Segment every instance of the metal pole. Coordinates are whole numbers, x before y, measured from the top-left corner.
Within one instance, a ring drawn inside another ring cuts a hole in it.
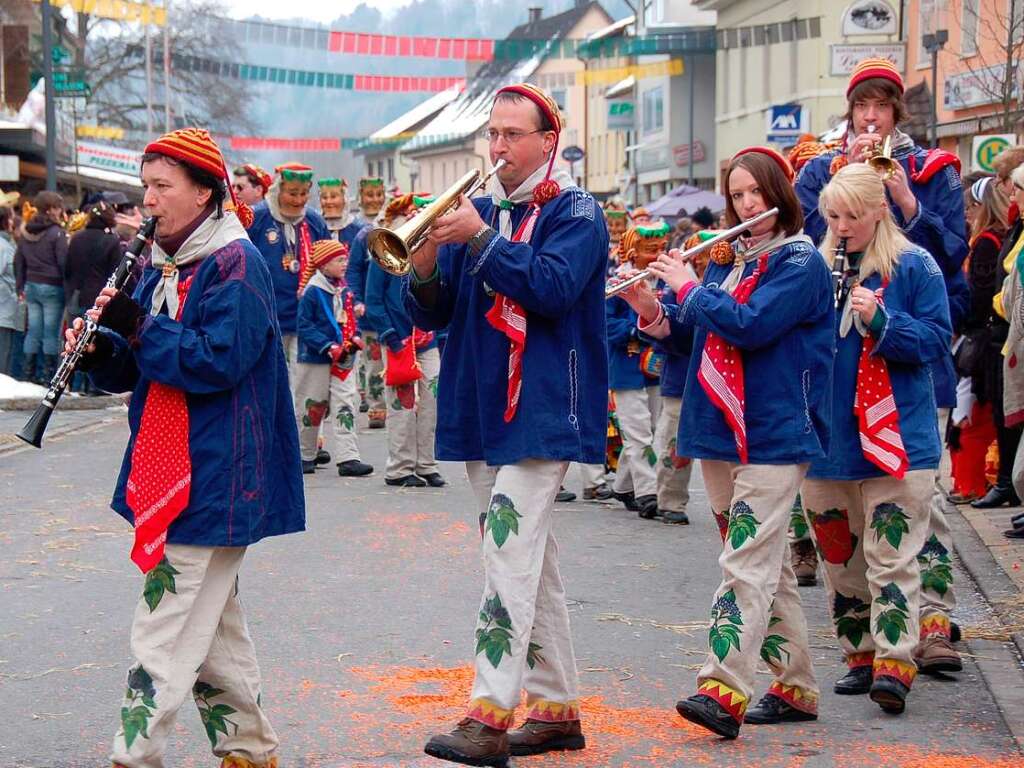
[[[53,68],[52,9],[49,0],[42,0],[41,7],[42,40],[43,44],[43,61],[45,93],[45,111],[46,145],[45,149],[46,161],[46,190],[55,192],[57,187],[56,168],[56,124]]]
[[[165,132],[170,132],[171,128],[170,103],[171,95],[170,40],[169,32],[170,16],[170,0],[166,0],[165,5],[165,19],[163,31],[163,36],[164,58],[163,62],[165,86],[165,106],[164,113]]]
[[[932,62],[931,68],[932,76],[931,124],[930,128],[931,142],[932,148],[937,147],[937,61],[939,48],[936,43],[931,52]]]
[[[689,137],[688,182],[690,186],[695,186],[694,169],[694,153],[695,149],[694,144],[694,124],[695,86],[694,82],[695,78],[695,73],[692,66],[685,66],[685,58],[684,60],[684,66],[687,72],[689,80],[689,108],[688,125]],[[696,57],[691,56],[689,60],[691,65]]]

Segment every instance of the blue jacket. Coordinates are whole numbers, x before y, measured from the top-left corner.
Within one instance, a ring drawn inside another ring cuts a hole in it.
[[[334,314],[333,295],[316,285],[310,284],[306,288],[299,302],[297,322],[297,361],[303,363],[330,364],[331,360],[328,351],[331,346],[342,342],[342,330]],[[342,288],[341,297],[342,302],[350,292]]]
[[[248,240],[237,240],[196,264],[182,268],[182,277],[195,274],[179,323],[164,315],[147,315],[137,335],[138,345],[132,349],[121,336],[105,330],[114,347],[114,355],[90,373],[97,386],[108,391],[133,390],[128,412],[130,435],[111,507],[130,522],[135,518],[125,501],[125,490],[135,440],[151,380],[185,390],[188,410],[192,473],[189,505],[170,526],[167,543],[208,546],[247,546],[265,537],[305,530],[304,499],[297,431],[280,332],[276,318],[272,280],[257,250]],[[142,307],[148,307],[161,270],[146,268],[134,295]]]
[[[609,240],[603,217],[592,196],[572,187],[542,207],[530,243],[515,243],[496,235],[475,259],[463,244],[440,249],[438,299],[431,307],[421,306],[409,292],[405,303],[417,328],[437,331],[451,324],[442,360],[438,394],[437,457],[443,460],[484,460],[490,465],[508,465],[528,458],[596,463],[604,462],[607,417],[608,367],[605,334],[605,268]],[[511,423],[505,423],[509,342],[505,336],[490,325],[485,316],[495,303],[488,286],[523,304],[528,318],[520,405]],[[497,210],[488,197],[472,200],[483,219],[497,229]],[[512,227],[518,227],[530,209],[524,204],[512,208]]]
[[[349,261],[346,272],[346,282],[353,294],[356,302],[366,304],[365,296],[369,267],[372,261],[369,257],[366,244],[366,238],[373,225],[362,225],[354,237],[350,247]],[[358,326],[361,331],[368,332],[377,332],[367,312],[358,321]]]
[[[405,288],[401,278],[386,272],[374,262],[370,260],[366,288],[366,316],[370,317],[371,325],[377,330],[380,343],[395,351],[400,349],[405,339],[412,335],[413,323],[404,304]],[[429,349],[437,346],[436,336],[429,344],[421,349]]]
[[[363,227],[360,223],[353,219],[344,227],[339,230],[332,230],[325,219],[325,223],[328,227],[328,232],[330,237],[346,245],[351,249],[354,239]]]
[[[639,366],[643,351],[652,347],[651,341],[639,333],[637,326],[637,314],[624,299],[617,296],[606,300],[607,337],[609,366],[609,385],[612,390],[637,390],[658,384],[660,380],[646,377]],[[629,352],[631,345],[635,351]]]
[[[948,166],[938,172],[925,184],[910,183],[910,188],[918,202],[918,212],[910,222],[905,221],[899,207],[892,204],[891,209],[896,222],[903,230],[908,239],[931,254],[942,270],[954,329],[962,330],[968,312],[969,290],[961,265],[969,252],[961,180],[954,167]],[[831,179],[830,164],[840,150],[832,150],[810,160],[801,170],[795,185],[805,217],[805,233],[820,245],[828,226],[818,211],[818,199],[821,191]],[[938,407],[954,407],[957,380],[950,350],[947,355],[937,358],[931,363]],[[911,157],[917,170],[922,169],[928,151],[916,146],[894,151],[893,158],[899,162],[910,180]]]
[[[690,356],[688,352],[688,346],[672,336],[662,339],[653,340],[654,348],[661,352],[665,357],[660,383],[660,394],[664,397],[683,398],[689,365]],[[676,315],[678,308],[675,304],[675,298],[670,288],[666,287],[661,292],[662,302],[668,316]]]
[[[264,258],[273,282],[279,322],[282,334],[291,335],[296,333],[297,327],[298,295],[298,274],[285,270],[282,260],[288,246],[285,240],[284,229],[271,215],[266,202],[262,202],[254,208],[254,221],[248,232],[250,238]],[[320,214],[307,207],[305,219],[308,224],[311,242],[330,238],[330,234],[324,221]]]
[[[717,287],[731,270],[731,265],[708,264],[702,284],[690,290],[669,319],[674,340],[691,349],[676,451],[683,456],[738,462],[734,435],[720,411],[707,396],[697,377],[707,332],[712,330],[740,349],[743,357],[746,399],[745,418],[748,442],[748,459],[751,464],[794,464],[808,462],[824,455],[828,445],[833,347],[832,326],[833,299],[831,273],[819,253],[806,242],[783,245],[769,257],[768,265],[748,303],[742,305]],[[754,259],[744,267],[744,278],[757,267]]]
[[[886,323],[877,335],[874,353],[886,359],[898,413],[900,430],[912,470],[937,468],[941,447],[936,421],[936,406],[930,364],[947,353],[952,333],[941,270],[927,252],[915,248],[903,253],[883,296]],[[838,333],[839,312],[835,312],[836,352],[833,383],[832,437],[828,455],[812,462],[809,477],[837,480],[856,480],[885,475],[883,471],[865,458],[861,449],[857,419],[853,412],[857,372],[863,339],[853,327],[844,339]],[[881,278],[875,273],[862,283],[873,291],[881,286]]]

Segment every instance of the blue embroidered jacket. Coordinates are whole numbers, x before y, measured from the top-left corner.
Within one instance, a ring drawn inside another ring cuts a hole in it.
[[[294,335],[297,329],[298,293],[298,274],[285,269],[282,262],[283,257],[288,247],[284,234],[284,228],[271,215],[266,202],[262,202],[254,207],[254,222],[248,230],[249,237],[264,258],[273,282],[279,322],[283,335]],[[331,237],[322,216],[307,206],[305,218],[308,224],[311,242]]]
[[[910,188],[918,202],[918,211],[912,220],[906,221],[897,205],[892,204],[891,209],[896,222],[903,230],[908,239],[928,252],[938,264],[943,274],[953,327],[961,330],[967,316],[970,296],[962,265],[969,251],[961,181],[954,167],[947,166],[936,173],[926,184],[910,183]],[[819,246],[828,227],[818,209],[818,199],[821,191],[831,179],[830,164],[840,150],[833,150],[810,160],[801,170],[795,185],[805,217],[805,232]],[[953,367],[951,350],[931,362],[938,407],[953,407],[955,403],[956,374]],[[910,180],[911,174],[911,157],[917,170],[922,169],[928,151],[916,146],[894,150],[893,158],[899,162]]]
[[[366,304],[366,287],[369,267],[372,261],[369,257],[366,245],[366,237],[373,225],[362,225],[354,237],[350,247],[349,261],[346,273],[346,282],[355,297],[356,302]],[[358,326],[361,331],[368,332],[377,332],[367,311],[358,321]]]
[[[607,416],[608,366],[606,349],[604,288],[608,243],[606,224],[593,198],[582,189],[567,189],[541,209],[530,243],[516,243],[496,235],[477,257],[471,257],[466,246],[444,246],[439,253],[440,282],[438,300],[430,307],[420,305],[412,293],[406,293],[406,305],[417,328],[436,331],[450,325],[442,361],[438,395],[437,456],[443,460],[484,460],[490,465],[509,465],[529,458],[597,463],[604,462]],[[503,420],[507,397],[509,340],[493,328],[485,317],[494,304],[492,288],[521,303],[528,317],[521,395],[517,413],[509,424]],[[488,197],[473,200],[484,221],[498,229],[498,211]],[[511,212],[514,230],[529,212],[528,205],[516,205]]]
[[[927,252],[915,247],[902,254],[883,296],[885,324],[877,334],[874,352],[886,360],[897,409],[902,440],[907,451],[911,470],[937,468],[941,447],[936,421],[936,407],[930,364],[947,353],[952,333],[941,270]],[[834,310],[836,352],[833,383],[832,438],[827,456],[814,460],[808,473],[809,477],[836,480],[857,480],[885,475],[883,471],[865,458],[861,449],[857,417],[853,413],[857,374],[863,339],[854,327],[845,338],[839,336],[839,312]],[[882,286],[881,278],[874,273],[862,283],[867,289],[876,290]]]
[[[730,295],[717,287],[731,270],[731,265],[708,264],[702,284],[691,289],[668,317],[674,342],[691,352],[678,435],[677,454],[690,457],[738,462],[734,435],[720,410],[710,401],[697,377],[707,333],[710,329],[741,350],[744,368],[748,457],[750,464],[798,464],[822,457],[828,447],[833,346],[832,329],[833,296],[831,274],[817,250],[806,243],[785,244],[769,256],[767,268],[747,304],[738,304]],[[757,259],[745,265],[743,278],[754,272]]]
[[[297,325],[297,361],[303,363],[330,364],[331,360],[328,351],[331,345],[342,342],[342,330],[334,315],[333,295],[316,285],[310,284],[306,288],[299,302]],[[350,291],[343,287],[340,297],[343,302]]]
[[[406,338],[412,335],[413,323],[405,306],[404,299],[406,289],[403,283],[403,278],[387,273],[371,260],[368,264],[368,273],[366,291],[366,315],[370,317],[371,325],[378,330],[380,343],[397,352]],[[436,334],[429,344],[420,349],[426,350],[437,346]]]
[[[684,392],[690,357],[687,344],[680,344],[678,340],[671,335],[662,339],[652,339],[655,348],[662,353],[665,357],[660,383],[660,394],[664,397],[682,398]],[[661,292],[662,302],[668,315],[674,315],[678,310],[671,289],[664,287]],[[644,338],[650,338],[645,335],[640,334]]]
[[[247,546],[265,537],[305,530],[304,499],[297,431],[270,275],[255,247],[247,240],[236,240],[197,263],[182,268],[182,278],[195,275],[178,323],[164,314],[146,317],[137,335],[138,345],[132,349],[121,336],[103,329],[114,345],[114,356],[90,372],[97,386],[110,392],[133,390],[128,413],[130,435],[111,507],[130,522],[135,519],[124,498],[134,443],[150,384],[153,380],[185,391],[187,400],[192,471],[189,503],[169,529],[167,543],[208,546]],[[161,278],[160,269],[146,268],[133,297],[144,307],[149,307],[153,290]]]
[[[637,327],[637,314],[624,299],[617,296],[606,300],[606,309],[609,367],[609,384],[612,390],[636,390],[659,384],[659,378],[649,378],[642,372],[640,362],[643,351],[653,346],[650,340],[640,334]]]

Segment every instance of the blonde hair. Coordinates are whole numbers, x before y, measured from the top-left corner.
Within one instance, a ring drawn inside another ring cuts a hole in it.
[[[980,207],[974,218],[970,234],[972,241],[983,232],[991,229],[1003,236],[1007,232],[1008,212],[1010,200],[1006,192],[998,181],[997,177],[986,177],[991,180],[985,185],[981,199],[976,201]],[[974,198],[972,185],[970,195]]]
[[[819,199],[819,210],[823,218],[828,222],[828,208],[836,204],[841,204],[859,217],[879,208],[884,212],[876,226],[874,235],[865,248],[860,267],[861,280],[876,272],[885,280],[890,280],[901,253],[913,247],[895,223],[890,211],[883,182],[877,171],[862,162],[844,166],[823,190]],[[830,227],[822,243],[821,250],[823,254],[830,254],[837,245],[837,239]]]

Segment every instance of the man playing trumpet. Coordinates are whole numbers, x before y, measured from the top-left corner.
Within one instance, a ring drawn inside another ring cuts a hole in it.
[[[406,303],[416,327],[434,331],[449,326],[438,388],[437,458],[466,461],[468,478],[479,503],[485,582],[475,637],[475,680],[466,715],[451,733],[432,737],[424,751],[438,758],[476,766],[506,766],[509,756],[585,747],[579,720],[578,679],[552,521],[553,503],[570,461],[597,464],[604,459],[607,394],[607,362],[604,333],[604,288],[608,243],[607,227],[593,198],[553,167],[562,121],[556,104],[546,92],[530,84],[503,87],[495,98],[486,131],[492,163],[506,161],[487,187],[488,194],[471,202],[463,196],[459,208],[435,220],[426,244],[414,254]],[[509,734],[522,688],[527,689],[527,722]]]

